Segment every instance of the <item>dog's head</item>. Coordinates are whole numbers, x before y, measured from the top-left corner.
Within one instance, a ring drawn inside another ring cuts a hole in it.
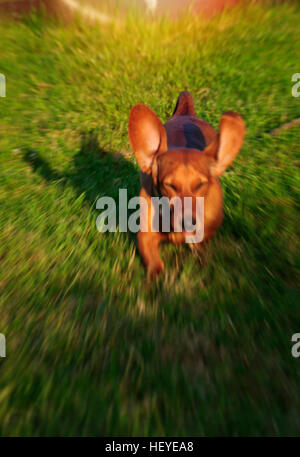
[[[152,176],[153,183],[161,195],[169,198],[178,197],[182,200],[182,221],[184,210],[184,197],[192,197],[192,220],[195,224],[196,216],[196,197],[204,197],[208,194],[210,187],[231,163],[238,153],[242,145],[245,129],[243,118],[237,113],[228,112],[223,114],[219,126],[219,132],[215,140],[202,151],[190,148],[184,148],[168,149],[166,130],[157,115],[145,105],[137,104],[131,110],[129,120],[129,138],[141,171]]]

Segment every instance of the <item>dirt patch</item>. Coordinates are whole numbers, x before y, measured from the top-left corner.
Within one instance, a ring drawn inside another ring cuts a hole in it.
[[[216,13],[220,12],[226,7],[230,8],[239,3],[243,2],[244,0],[185,0],[186,1],[178,0],[158,0],[157,5],[157,14],[163,14],[168,13],[172,16],[176,16],[186,11],[190,8],[197,13],[201,13],[205,16],[211,16]]]
[[[285,131],[291,129],[295,127],[300,126],[300,117],[298,117],[289,122],[285,123],[278,127],[272,130],[270,133],[271,136],[277,136],[283,131]]]
[[[2,16],[7,15],[16,17],[22,15],[27,14],[33,11],[43,11],[50,15],[66,19],[70,17],[70,11],[63,4],[60,0],[17,0],[13,1],[0,1],[0,15]]]
[[[18,15],[22,14],[26,14],[34,10],[43,10],[52,15],[58,16],[69,17],[72,11],[82,12],[83,17],[87,10],[94,11],[95,16],[101,14],[104,2],[100,0],[92,2],[81,3],[74,0],[70,0],[71,8],[67,1],[59,0],[12,0],[10,1],[0,1],[0,14]],[[155,0],[140,0],[135,2],[143,11],[150,10],[156,16],[168,14],[172,17],[176,17],[186,11],[190,8],[197,13],[201,13],[208,17],[215,13],[220,12],[226,7],[231,7],[246,0]],[[128,0],[123,0],[121,10],[126,10],[135,3]],[[111,6],[119,4],[116,0],[111,0]]]

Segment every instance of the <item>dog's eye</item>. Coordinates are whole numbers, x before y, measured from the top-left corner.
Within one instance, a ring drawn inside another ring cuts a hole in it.
[[[204,180],[200,182],[195,186],[194,191],[196,192],[200,190],[206,183],[207,185],[207,181],[205,180]]]
[[[170,183],[165,183],[165,185],[166,187],[171,189],[175,191],[177,191],[177,187],[174,185]]]
[[[204,182],[200,182],[200,183],[196,185],[195,190],[196,191],[200,190],[201,188],[204,184]]]

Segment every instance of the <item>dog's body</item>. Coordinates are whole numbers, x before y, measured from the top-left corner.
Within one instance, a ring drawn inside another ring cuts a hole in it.
[[[164,265],[159,254],[159,242],[168,241],[176,244],[185,242],[186,238],[190,233],[184,231],[180,232],[171,231],[168,233],[151,231],[151,223],[155,209],[152,207],[151,198],[156,194],[170,198],[180,197],[184,211],[184,197],[191,197],[193,202],[192,207],[192,215],[193,221],[197,219],[196,197],[204,197],[204,238],[201,242],[209,240],[223,221],[223,201],[221,185],[218,178],[233,160],[239,151],[242,144],[245,130],[244,121],[238,113],[226,113],[222,116],[219,128],[219,134],[207,123],[196,116],[191,95],[187,92],[182,92],[179,97],[172,117],[163,126],[156,114],[145,105],[136,105],[131,109],[129,121],[129,133],[130,141],[141,170],[141,186],[140,197],[144,198],[148,205],[141,206],[141,230],[138,235],[138,243],[139,251],[146,265],[150,277],[158,274],[163,271]],[[176,222],[173,218],[173,227]]]

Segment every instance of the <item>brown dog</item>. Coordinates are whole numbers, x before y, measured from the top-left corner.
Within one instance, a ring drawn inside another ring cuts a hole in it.
[[[141,186],[140,197],[144,198],[148,205],[141,205],[140,219],[141,229],[138,235],[138,245],[139,251],[147,267],[148,277],[152,277],[160,273],[165,269],[159,253],[159,242],[164,241],[169,241],[177,244],[185,242],[188,232],[175,232],[171,229],[169,233],[151,231],[151,223],[155,209],[151,203],[151,197],[155,196],[178,197],[183,201],[185,197],[192,197],[192,218],[196,220],[196,213],[195,197],[204,197],[204,241],[210,239],[222,222],[223,216],[223,197],[220,183],[218,178],[231,163],[239,152],[242,144],[245,132],[245,124],[242,117],[238,113],[229,112],[222,114],[218,135],[211,125],[197,117],[195,112],[192,98],[189,92],[182,92],[179,96],[172,118],[163,125],[155,113],[144,104],[135,105],[131,110],[129,118],[129,134],[130,142],[141,170]],[[175,222],[173,217],[172,228]]]

